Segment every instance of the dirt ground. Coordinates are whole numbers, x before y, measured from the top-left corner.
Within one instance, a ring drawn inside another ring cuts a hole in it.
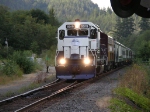
[[[9,93],[15,93],[21,89],[22,88],[28,87],[29,86],[33,83],[42,83],[42,85],[43,85],[49,82],[50,80],[47,81],[46,77],[47,78],[49,77],[54,78],[52,80],[55,80],[55,69],[54,67],[50,67],[49,72],[50,73],[46,73],[44,69],[44,71],[41,71],[36,73],[26,74],[22,76],[24,77],[19,80],[14,81],[6,85],[1,85],[0,88],[0,97],[4,96]]]

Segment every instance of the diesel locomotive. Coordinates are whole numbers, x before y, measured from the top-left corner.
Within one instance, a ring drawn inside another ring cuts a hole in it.
[[[121,65],[131,63],[132,61],[132,57],[133,51],[117,41],[112,37],[102,32],[99,26],[91,22],[82,22],[78,19],[73,22],[66,22],[61,25],[58,29],[57,34],[57,41],[58,41],[55,59],[55,61],[56,77],[60,79],[89,79],[96,76],[97,74],[101,74],[102,72],[106,72]]]

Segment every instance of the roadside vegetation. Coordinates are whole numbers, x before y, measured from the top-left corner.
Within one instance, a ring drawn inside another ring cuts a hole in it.
[[[50,66],[54,65],[54,59],[56,48],[56,32],[57,28],[60,24],[55,16],[55,13],[53,8],[52,8],[46,13],[40,9],[24,10],[10,11],[9,8],[4,6],[0,5],[0,36],[0,51],[1,49],[0,56],[0,85],[6,84],[14,80],[22,78],[23,73],[24,74],[28,74],[39,71],[44,69],[43,68],[44,64],[46,64],[47,68]],[[37,57],[41,59],[41,61],[36,61]]]
[[[120,80],[120,82],[118,86],[113,92],[115,95],[115,97],[111,100],[111,104],[110,108],[112,111],[113,112],[128,112],[126,111],[133,112],[149,112],[150,110],[150,73],[149,66],[143,64],[139,64],[139,63],[137,64],[133,64],[131,68],[128,69],[128,70]]]
[[[28,51],[16,51],[11,55],[5,59],[1,59],[0,72],[0,85],[3,84],[9,83],[9,82],[14,80],[19,79],[21,78],[23,74],[28,74],[36,71],[37,70],[41,70],[42,68],[37,62],[36,60],[32,60],[29,58],[27,57],[31,57],[31,55],[32,53]]]

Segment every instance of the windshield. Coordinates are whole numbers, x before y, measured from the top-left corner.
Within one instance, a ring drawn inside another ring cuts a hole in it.
[[[79,35],[84,36],[88,36],[88,30],[79,30]]]
[[[88,36],[88,30],[84,29],[85,30],[81,29],[83,30],[68,30],[67,33],[68,36],[79,36],[77,35],[82,36]]]

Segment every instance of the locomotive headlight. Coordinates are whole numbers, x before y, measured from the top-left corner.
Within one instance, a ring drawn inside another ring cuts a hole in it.
[[[84,64],[88,65],[89,63],[90,65],[91,60],[89,58],[85,58],[84,60]]]
[[[66,60],[63,58],[61,58],[59,62],[59,63],[63,65],[66,64]]]
[[[75,22],[75,28],[78,29],[80,28],[80,22]]]

